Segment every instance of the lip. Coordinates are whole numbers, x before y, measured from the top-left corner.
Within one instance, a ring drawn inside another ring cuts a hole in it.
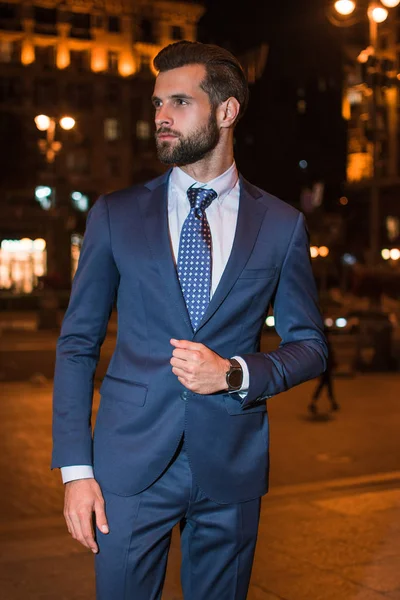
[[[170,139],[174,139],[178,137],[177,136],[169,134],[159,134],[158,137],[158,139],[166,140]]]

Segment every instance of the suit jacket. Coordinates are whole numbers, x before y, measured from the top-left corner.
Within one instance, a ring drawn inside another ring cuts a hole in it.
[[[237,503],[263,495],[268,489],[268,450],[269,438],[266,399],[320,374],[326,367],[326,346],[311,266],[308,237],[303,215],[289,205],[253,186],[241,177],[238,219],[232,251],[223,275],[197,331],[193,332],[181,290],[171,250],[167,217],[168,173],[147,183],[100,197],[90,212],[78,268],[58,343],[54,385],[53,454],[52,467],[93,464],[95,476],[101,487],[120,495],[133,495],[150,486],[168,465],[184,432],[188,454],[194,478],[205,494],[218,503]],[[171,371],[171,337],[201,342],[225,358],[238,354],[246,360],[250,376],[250,387],[246,398],[223,392],[207,395],[188,392]],[[109,317],[116,298],[118,315],[118,332],[115,350],[100,390],[101,400],[92,441],[91,418],[94,375]],[[259,341],[269,304],[273,305],[277,331],[282,341],[278,350],[267,354],[259,353]]]

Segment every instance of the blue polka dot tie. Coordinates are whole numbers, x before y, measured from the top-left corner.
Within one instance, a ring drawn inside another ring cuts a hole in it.
[[[218,195],[213,189],[196,188],[190,187],[187,192],[191,208],[189,214],[184,223],[181,231],[177,265],[178,274],[183,294],[193,329],[196,331],[206,310],[210,300],[211,278],[211,234],[205,210]]]

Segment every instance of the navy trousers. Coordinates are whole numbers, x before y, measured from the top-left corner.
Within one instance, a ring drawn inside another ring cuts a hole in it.
[[[138,495],[127,497],[118,496],[103,490],[110,533],[106,535],[97,530],[98,553],[95,560],[96,570],[96,600],[160,600],[164,581],[172,529],[177,523],[181,524],[181,549],[182,553],[181,580],[185,600],[246,600],[256,543],[260,509],[260,498],[243,503],[223,505],[214,502],[207,498],[194,481],[183,441],[174,458],[166,470],[155,483]]]

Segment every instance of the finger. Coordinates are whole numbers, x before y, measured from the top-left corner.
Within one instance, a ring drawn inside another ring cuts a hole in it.
[[[181,360],[187,361],[190,357],[192,353],[192,352],[185,349],[181,349],[175,348],[172,353],[172,356],[178,358],[183,359]]]
[[[109,528],[105,512],[104,505],[104,501],[101,499],[96,502],[94,507],[95,513],[96,525],[99,530],[104,534],[109,534]]]
[[[175,359],[174,357],[170,359],[170,364],[174,367],[178,368],[185,372],[189,373],[193,372],[193,364],[183,360],[179,359]]]
[[[66,524],[68,531],[73,538],[76,539],[76,536],[73,524],[68,514],[66,513],[65,512],[64,516],[66,523]]]
[[[73,523],[76,534],[76,539],[84,546],[90,549],[93,553],[97,553],[98,549],[94,537],[93,529],[91,521],[91,512],[76,514],[69,515]]]
[[[176,367],[173,367],[172,370],[173,374],[177,376],[178,377],[184,378],[185,380],[188,379],[189,374],[185,371]]]
[[[189,341],[187,340],[177,340],[173,338],[170,341],[171,345],[172,345],[176,348],[184,349],[189,350],[200,350],[203,346],[203,344],[198,343]]]

